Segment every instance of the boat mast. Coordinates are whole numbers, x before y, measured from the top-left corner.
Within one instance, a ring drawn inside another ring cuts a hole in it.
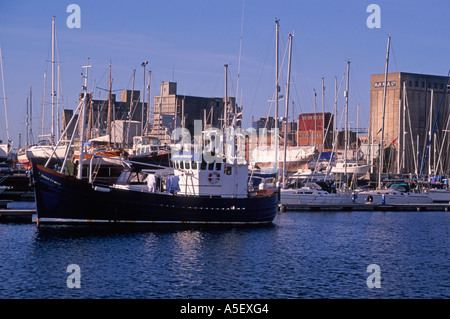
[[[289,48],[288,67],[288,71],[286,87],[286,94],[285,115],[284,140],[284,151],[283,172],[283,176],[282,185],[285,189],[286,169],[287,146],[287,141],[288,137],[287,132],[288,122],[288,112],[289,96],[290,78],[291,66],[292,44],[293,34],[289,34]]]
[[[148,75],[147,94],[147,109],[146,126],[145,124],[146,132],[147,137],[149,134],[150,116],[150,93],[151,75],[151,70],[148,71]]]
[[[25,148],[28,149],[29,145],[29,97],[27,97],[26,102],[26,144]]]
[[[29,130],[29,134],[30,144],[32,144],[34,143],[33,134],[33,129],[32,120],[33,116],[32,111],[33,111],[32,104],[32,87],[30,87],[30,105],[29,103],[30,111],[30,118],[29,125],[30,123]]]
[[[317,115],[316,106],[316,100],[317,94],[315,90],[316,89],[313,89],[314,99],[314,132],[314,145],[317,149],[317,118],[316,113]]]
[[[344,92],[346,104],[345,107],[345,127],[344,138],[345,142],[344,149],[345,147],[344,158],[344,183],[345,189],[347,186],[347,158],[348,138],[348,110],[349,90],[349,78],[350,62],[348,59],[347,64],[347,74],[346,91]]]
[[[403,110],[402,123],[403,129],[402,148],[402,154],[401,158],[402,160],[401,171],[404,172],[406,165],[405,161],[406,141],[406,93],[406,81],[404,81],[403,84],[403,100],[402,98]]]
[[[141,115],[141,134],[143,137],[144,133],[144,107],[146,91],[145,89],[146,77],[145,69],[147,64],[148,64],[148,61],[144,61],[146,62],[142,62],[141,65],[143,68],[143,85],[142,96]]]
[[[227,120],[228,106],[228,87],[227,78],[228,68],[228,64],[226,64],[224,65],[225,69],[225,96],[224,115],[224,120],[223,127],[223,131],[224,133],[227,127],[227,123],[228,119]]]
[[[55,125],[54,120],[55,114],[55,98],[56,94],[55,89],[55,18],[53,15],[52,22],[52,62],[51,60],[52,68],[52,85],[51,102],[52,106],[51,127],[51,139],[52,145],[54,144],[55,130]]]
[[[44,82],[43,86],[44,88],[43,92],[42,107],[42,114],[41,123],[42,127],[41,129],[41,133],[42,137],[44,135],[45,117],[45,101],[46,85],[46,81],[47,73],[45,70],[44,75]]]
[[[275,179],[278,183],[278,94],[280,90],[279,85],[279,20],[277,19],[275,20],[276,26],[276,52],[275,56],[276,64],[275,79],[276,83],[275,96],[275,125],[274,129],[275,139],[275,171],[276,169],[275,175],[276,179]]]
[[[429,114],[429,133],[428,135],[430,143],[429,142],[428,148],[431,143],[433,135],[432,130],[432,126],[433,108],[434,91],[435,90],[431,89],[430,107]],[[428,156],[428,177],[432,176],[431,175],[432,166],[431,165],[431,153],[430,151],[430,156]]]
[[[388,71],[389,59],[390,39],[391,39],[388,35],[388,40],[386,57],[385,70],[384,94],[383,103],[382,124],[381,133],[382,133],[380,146],[379,155],[379,162],[378,183],[378,189],[381,189],[381,176],[383,168],[384,146],[384,133],[385,117],[386,101],[387,85]]]
[[[112,108],[112,87],[111,68],[111,60],[109,63],[109,86],[108,105],[108,127],[109,143],[111,146],[111,126]]]
[[[9,132],[8,124],[7,109],[6,94],[4,77],[3,62],[3,58],[1,50],[1,45],[0,48],[0,59],[2,78],[3,97],[4,103],[5,119],[6,125],[7,143],[9,144],[10,139]]]
[[[81,112],[81,121],[80,144],[80,148],[79,165],[77,174],[77,178],[81,180],[82,178],[83,165],[84,151],[84,142],[85,120],[85,116],[87,101],[87,88],[88,74],[88,70],[91,66],[90,65],[86,65],[81,68],[86,69],[86,74],[84,77],[84,84],[83,89],[84,93],[83,100],[83,106]]]
[[[324,93],[325,89],[324,82],[324,77],[322,77],[322,146],[322,150],[324,150],[325,136],[324,131],[325,133],[325,120],[324,105],[325,107],[324,98]]]

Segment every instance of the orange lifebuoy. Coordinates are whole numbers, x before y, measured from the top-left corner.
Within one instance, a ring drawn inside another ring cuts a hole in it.
[[[221,174],[213,172],[215,173],[210,173],[208,179],[211,184],[217,184],[220,180],[220,175]]]

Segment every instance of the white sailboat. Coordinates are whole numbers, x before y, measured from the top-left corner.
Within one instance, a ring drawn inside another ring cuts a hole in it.
[[[350,204],[352,201],[350,197],[344,194],[331,193],[323,189],[317,183],[308,183],[299,188],[294,187],[292,188],[287,188],[286,178],[287,170],[286,161],[287,163],[287,144],[285,138],[284,150],[285,158],[284,156],[283,173],[283,186],[280,190],[280,202],[281,206],[299,205],[306,204],[325,204],[329,205]],[[292,41],[292,35],[289,35],[289,43],[290,47],[289,54],[289,61],[288,76],[286,88],[286,107],[285,112],[286,114],[285,119],[287,120],[289,97],[290,67],[291,63]],[[287,128],[287,122],[284,127]],[[286,137],[286,130],[285,135]]]
[[[335,165],[335,166],[332,167],[331,172],[338,178],[345,175],[349,176],[353,176],[359,179],[366,175],[370,169],[370,164],[366,164],[354,161],[337,161]]]
[[[375,190],[363,191],[356,194],[355,198],[355,202],[359,203],[378,204],[393,204],[397,205],[402,204],[421,204],[432,203],[433,201],[427,193],[423,193],[413,192],[409,186],[405,183],[393,183],[388,189]]]
[[[331,193],[322,189],[320,186],[314,183],[307,183],[306,186],[299,188],[289,188],[280,190],[280,204],[283,206],[309,204],[332,205],[352,204],[353,202],[350,196],[345,194],[337,193]]]

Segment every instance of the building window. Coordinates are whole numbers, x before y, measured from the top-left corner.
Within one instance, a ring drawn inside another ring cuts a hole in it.
[[[437,83],[434,83],[434,89],[437,89]]]
[[[422,88],[425,88],[425,83],[426,82],[422,81]]]
[[[409,81],[409,86],[412,87],[412,81]]]
[[[418,87],[418,81],[415,81],[415,87]]]

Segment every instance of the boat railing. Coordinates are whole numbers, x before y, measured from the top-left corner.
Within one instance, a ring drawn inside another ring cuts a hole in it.
[[[127,159],[119,157],[110,157],[98,154],[98,153],[102,153],[102,151],[98,151],[94,153],[84,153],[85,156],[90,156],[89,169],[89,183],[93,183],[93,162],[94,158],[99,158],[106,159],[109,161],[117,162],[121,164],[125,167],[130,167],[134,164],[142,166],[147,166],[153,168],[167,168],[167,167],[155,164],[132,161],[131,161]],[[78,169],[82,169],[81,167]]]

